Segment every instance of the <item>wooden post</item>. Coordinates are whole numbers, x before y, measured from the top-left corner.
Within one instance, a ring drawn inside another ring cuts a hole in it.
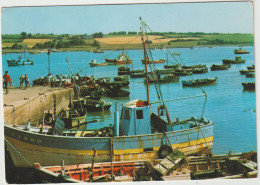
[[[96,153],[96,152],[95,148],[91,149],[94,151],[93,156],[91,168],[91,172],[89,176],[89,182],[92,182],[94,174],[94,161]]]

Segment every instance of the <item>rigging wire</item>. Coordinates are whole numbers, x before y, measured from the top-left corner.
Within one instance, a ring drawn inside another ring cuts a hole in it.
[[[173,53],[171,52],[166,48],[167,51],[179,65],[184,66],[184,65],[183,61],[182,61],[179,53],[175,52]],[[160,88],[159,80],[157,76],[157,82],[158,90],[156,86],[156,90],[158,94],[158,98],[164,106],[164,100],[163,102],[162,94]],[[200,90],[201,90],[205,97],[204,104],[203,104],[201,117],[203,117],[204,113],[207,100],[207,94],[202,87],[199,86]],[[145,30],[147,33],[146,28],[152,33],[154,33],[149,26],[145,23],[144,26],[145,24]],[[151,54],[151,49],[149,41],[148,43],[147,41],[149,49],[149,53]],[[174,55],[177,55],[180,61],[180,62],[178,61]],[[152,74],[154,78],[154,75],[156,78],[156,76],[153,72]],[[194,80],[193,76],[191,76],[191,80]],[[163,44],[159,39],[159,41],[162,46]],[[146,36],[148,42],[148,37],[146,34]],[[150,63],[149,64],[149,65],[152,70]],[[153,64],[153,65],[155,69],[155,64]],[[152,61],[154,60],[151,57]]]

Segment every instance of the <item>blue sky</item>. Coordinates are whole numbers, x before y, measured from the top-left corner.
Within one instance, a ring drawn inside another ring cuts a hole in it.
[[[2,34],[18,34],[24,31],[28,33],[48,33],[61,34],[65,33],[72,34],[91,34],[97,32],[107,33],[117,31],[139,31],[140,25],[139,17],[141,16],[154,32],[158,31],[189,32],[209,32],[232,33],[253,33],[253,7],[247,2],[214,2],[209,3],[174,3],[170,4],[124,5],[103,5],[81,6],[63,6],[41,7],[24,7],[2,8]]]

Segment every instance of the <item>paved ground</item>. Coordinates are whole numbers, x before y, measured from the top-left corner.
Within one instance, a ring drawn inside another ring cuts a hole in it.
[[[5,88],[3,91],[3,103],[4,109],[7,108],[11,107],[9,106],[4,106],[7,105],[12,105],[16,106],[24,103],[27,101],[32,99],[38,96],[43,93],[48,93],[48,92],[57,90],[62,88],[53,88],[41,86],[35,86],[37,87],[21,88],[17,88],[9,89],[9,93],[7,95],[5,92]]]

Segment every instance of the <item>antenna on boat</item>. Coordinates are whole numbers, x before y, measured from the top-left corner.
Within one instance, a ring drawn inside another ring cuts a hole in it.
[[[141,39],[143,43],[144,49],[144,55],[145,65],[146,81],[146,85],[147,97],[147,101],[148,105],[150,105],[149,90],[149,85],[147,65],[147,61],[148,57],[146,51],[146,46],[145,37],[145,33],[144,28],[146,24],[142,19],[140,16],[141,26],[141,33],[142,31]]]

